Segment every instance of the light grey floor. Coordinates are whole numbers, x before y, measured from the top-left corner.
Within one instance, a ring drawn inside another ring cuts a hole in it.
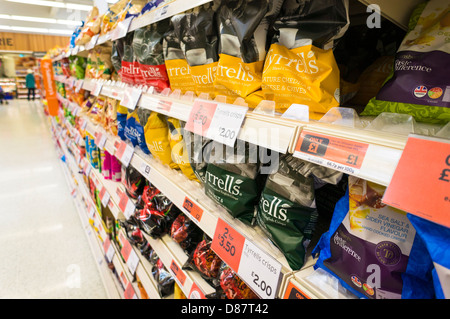
[[[0,298],[12,298],[29,299],[33,298],[52,299],[107,298],[100,276],[80,221],[61,167],[41,105],[39,101],[32,102],[15,100],[8,105],[0,105]]]

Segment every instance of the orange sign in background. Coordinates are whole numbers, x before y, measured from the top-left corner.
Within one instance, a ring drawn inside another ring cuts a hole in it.
[[[52,61],[49,59],[42,59],[41,62],[41,70],[43,78],[44,87],[46,94],[46,98],[47,102],[48,112],[50,116],[55,116],[58,114],[58,110],[59,106],[57,98],[56,89],[53,72]]]
[[[385,192],[383,199],[384,203],[423,218],[450,228],[450,141],[431,139],[413,136],[410,136],[399,161],[390,183]]]

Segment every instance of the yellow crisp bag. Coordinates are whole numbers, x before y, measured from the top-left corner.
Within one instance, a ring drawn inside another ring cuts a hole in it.
[[[178,166],[172,159],[172,154],[169,139],[168,137],[169,131],[168,125],[161,114],[152,111],[144,128],[145,140],[147,144],[148,148],[150,152],[154,157],[159,159],[162,163],[168,165],[172,168],[176,169]]]
[[[216,75],[214,81],[214,91],[216,96],[221,95],[227,97],[227,103],[232,103],[238,98],[244,98],[251,108],[256,107],[255,102],[260,100],[249,97],[256,92],[261,90],[261,86],[263,66],[267,48],[267,34],[269,27],[274,21],[280,10],[283,0],[271,0],[249,1],[238,3],[232,0],[222,0],[217,10],[217,18],[219,30],[219,58]]]
[[[304,1],[285,0],[281,9],[280,14],[274,24],[274,34],[272,43],[266,57],[263,71],[262,88],[264,99],[276,101],[276,111],[282,113],[293,104],[304,104],[309,106],[311,119],[319,119],[331,108],[339,106],[340,92],[339,86],[340,80],[339,70],[334,55],[333,50],[336,44],[336,40],[342,37],[348,28],[349,23],[348,14],[348,0],[317,0],[308,2]]]
[[[213,4],[210,2],[187,11],[175,16],[171,19],[174,29],[174,33],[180,45],[180,48],[189,67],[196,94],[207,93],[211,98],[214,97],[214,80],[217,68],[218,54],[217,48],[218,44],[218,38],[215,26],[215,12],[213,8]]]
[[[179,119],[173,118],[167,118],[168,127],[169,129],[168,136],[171,148],[172,160],[174,162],[178,165],[181,171],[190,179],[199,182],[190,164],[189,159],[189,155],[186,148],[186,145],[181,132],[182,127]]]

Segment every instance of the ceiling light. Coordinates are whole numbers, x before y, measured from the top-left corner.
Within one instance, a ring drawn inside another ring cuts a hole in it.
[[[34,17],[26,16],[8,15],[4,14],[0,14],[0,19],[16,20],[21,21],[28,21],[46,23],[56,24],[69,25],[81,25],[81,21],[71,20],[54,19],[48,18]]]
[[[0,25],[0,30],[17,31],[24,32],[28,32],[44,34],[53,34],[66,35],[70,35],[74,32],[72,30],[62,29],[50,29],[44,28],[26,27],[14,26]]]
[[[93,7],[89,5],[84,5],[73,3],[67,3],[55,1],[29,0],[8,0],[6,1],[13,2],[26,4],[44,6],[63,8],[77,10],[84,11],[88,11],[92,10]]]

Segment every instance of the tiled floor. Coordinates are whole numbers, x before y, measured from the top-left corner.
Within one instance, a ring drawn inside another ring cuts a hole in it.
[[[15,100],[6,105],[0,105],[0,258],[0,298],[13,298],[28,299],[33,298],[52,299],[63,298],[67,299],[80,298],[107,298],[100,276],[80,221],[62,170],[40,102],[32,102]]]

